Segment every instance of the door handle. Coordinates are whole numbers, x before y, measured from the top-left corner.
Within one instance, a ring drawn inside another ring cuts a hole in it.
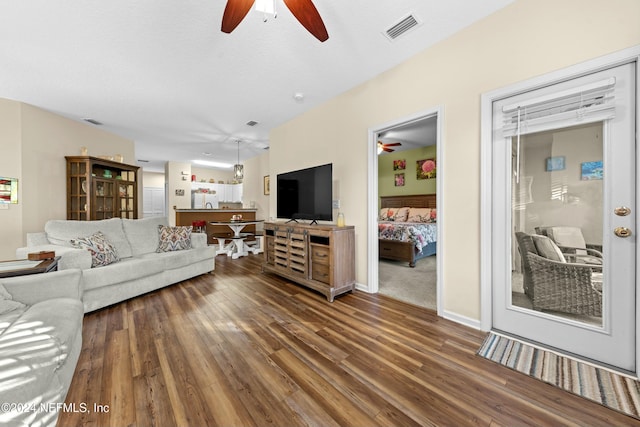
[[[631,236],[632,234],[632,230],[626,227],[616,227],[614,230],[614,234],[619,237],[625,238]]]
[[[631,213],[631,209],[627,207],[623,206],[619,206],[614,209],[614,213],[619,216],[626,216],[630,214]]]

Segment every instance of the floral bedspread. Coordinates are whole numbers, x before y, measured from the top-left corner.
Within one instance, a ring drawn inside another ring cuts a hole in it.
[[[423,247],[430,243],[436,242],[436,223],[420,223],[390,222],[382,221],[378,223],[379,239],[395,240],[399,241],[412,242],[421,254]]]

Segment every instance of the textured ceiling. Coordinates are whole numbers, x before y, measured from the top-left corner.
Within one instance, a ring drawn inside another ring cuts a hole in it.
[[[150,161],[140,164],[146,170],[163,170],[165,161],[211,160],[236,163],[237,139],[241,140],[241,160],[261,154],[268,145],[269,130],[396,65],[428,47],[508,4],[513,0],[377,0],[314,0],[315,4],[326,25],[330,38],[322,44],[307,32],[294,18],[281,0],[276,0],[278,17],[264,22],[262,14],[252,10],[231,35],[220,32],[221,19],[226,2],[221,0],[108,0],[0,0],[0,97],[25,102],[76,120],[91,118],[103,123],[102,129],[136,141],[136,158]],[[420,25],[393,41],[384,36],[384,31],[411,13],[420,21]],[[303,103],[294,100],[294,93],[304,93]],[[252,127],[245,125],[250,119],[259,123]]]

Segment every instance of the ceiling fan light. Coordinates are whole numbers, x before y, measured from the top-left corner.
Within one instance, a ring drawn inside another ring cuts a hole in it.
[[[255,3],[255,10],[259,12],[261,12],[267,14],[275,15],[275,0],[256,0]]]

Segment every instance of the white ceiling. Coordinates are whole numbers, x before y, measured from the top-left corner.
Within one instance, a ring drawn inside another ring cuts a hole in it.
[[[269,144],[269,130],[337,95],[391,68],[419,52],[508,4],[514,0],[313,0],[330,35],[323,44],[309,34],[291,14],[281,0],[276,0],[278,17],[263,23],[263,14],[251,11],[232,34],[221,33],[220,26],[226,0],[0,0],[0,97],[28,103],[76,120],[92,118],[102,123],[103,129],[135,141],[137,158],[150,161],[140,164],[146,170],[163,171],[165,161],[211,160],[235,163],[239,138],[242,160],[262,154]],[[422,23],[393,42],[384,35],[384,31],[411,13]],[[303,103],[293,99],[295,93],[304,93]],[[253,128],[245,124],[252,120],[259,122]]]
[[[437,116],[433,115],[428,117],[415,120],[408,123],[402,124],[385,131],[378,134],[378,141],[385,143],[400,143],[400,146],[393,146],[388,148],[393,149],[395,153],[402,151],[409,150],[424,146],[435,145],[437,142]],[[391,154],[392,153],[382,151],[379,155]]]

